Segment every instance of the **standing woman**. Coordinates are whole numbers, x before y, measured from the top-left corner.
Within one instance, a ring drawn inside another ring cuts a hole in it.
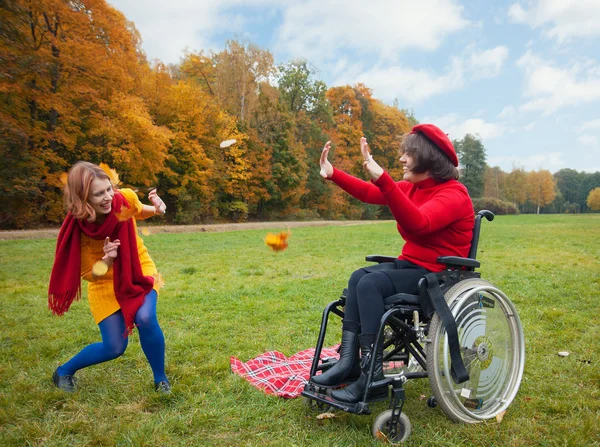
[[[325,373],[311,377],[313,383],[326,387],[334,387],[355,379],[354,383],[341,390],[335,390],[330,394],[336,400],[352,403],[362,400],[365,390],[368,368],[365,361],[361,367],[359,360],[359,345],[362,358],[376,357],[374,381],[383,380],[382,352],[372,352],[381,319],[384,313],[384,298],[399,293],[418,294],[418,282],[426,273],[443,271],[444,266],[436,261],[439,256],[468,257],[474,224],[474,210],[467,190],[458,180],[458,158],[450,140],[439,128],[431,124],[422,124],[414,127],[402,142],[400,161],[404,167],[403,181],[395,182],[372,158],[365,138],[360,139],[364,166],[371,180],[367,182],[334,168],[328,160],[330,141],[325,146],[320,159],[321,175],[335,183],[351,195],[363,202],[388,206],[397,223],[397,229],[405,242],[400,256],[392,263],[384,263],[359,269],[352,274],[348,284],[339,361]],[[387,394],[387,386],[371,392],[374,397]]]
[[[136,220],[164,214],[167,207],[154,190],[147,195],[153,206],[143,205],[131,189],[115,190],[108,175],[97,165],[87,162],[79,161],[70,169],[64,191],[64,198],[68,213],[63,223],[58,237],[55,258],[50,280],[48,295],[48,305],[54,314],[61,315],[67,311],[74,300],[81,298],[81,277],[88,282],[88,299],[93,316],[100,329],[102,341],[87,346],[71,359],[57,368],[53,374],[53,383],[63,391],[72,392],[76,390],[74,374],[80,369],[117,358],[124,353],[128,343],[128,335],[137,326],[142,348],[150,364],[154,377],[155,390],[168,395],[171,389],[164,367],[165,347],[164,337],[156,316],[158,284],[158,272],[141,239],[137,234]]]

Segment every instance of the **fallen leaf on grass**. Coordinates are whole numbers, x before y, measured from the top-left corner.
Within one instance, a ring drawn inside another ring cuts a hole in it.
[[[496,419],[498,423],[501,423],[506,412],[506,410],[504,410],[496,415]]]
[[[558,356],[562,357],[566,357],[569,356],[570,353],[567,351],[560,351],[559,353],[558,351]]]
[[[327,412],[326,413],[322,413],[316,416],[317,419],[320,420],[327,419],[331,419],[335,417],[336,416],[335,413]]]
[[[380,441],[385,443],[389,443],[390,442],[388,438],[383,432],[379,431],[376,432],[375,438]]]

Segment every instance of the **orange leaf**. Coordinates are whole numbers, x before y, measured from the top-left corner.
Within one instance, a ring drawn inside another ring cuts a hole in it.
[[[134,210],[131,207],[129,208],[122,206],[120,211],[116,214],[117,219],[121,222],[127,221],[128,220],[133,217]]]
[[[120,182],[119,176],[115,169],[110,168],[107,164],[104,163],[100,163],[99,166],[108,175],[113,186],[117,186]]]
[[[265,241],[266,245],[270,247],[274,251],[280,251],[285,250],[288,246],[287,238],[291,235],[291,232],[288,228],[288,232],[283,232],[276,234],[272,233],[268,233],[266,237],[265,236]]]
[[[154,275],[155,285],[159,290],[164,287],[165,282],[163,277],[161,273],[159,272],[158,272]]]
[[[94,276],[99,277],[100,277],[106,274],[109,268],[107,264],[103,261],[101,260],[96,262],[95,262],[92,268],[92,272]]]

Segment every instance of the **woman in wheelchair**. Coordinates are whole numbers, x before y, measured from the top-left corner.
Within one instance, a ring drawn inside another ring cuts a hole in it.
[[[311,377],[311,382],[323,387],[336,387],[350,381],[357,380],[345,388],[331,391],[332,399],[353,404],[362,400],[367,379],[369,358],[375,355],[376,363],[373,381],[383,380],[382,352],[372,352],[381,319],[384,313],[384,298],[399,293],[418,294],[418,282],[426,273],[443,271],[444,265],[437,262],[439,256],[468,257],[474,227],[474,211],[467,189],[458,180],[458,158],[451,142],[445,133],[432,124],[419,124],[402,141],[400,161],[404,169],[403,180],[396,182],[377,164],[371,155],[365,137],[361,138],[361,151],[370,182],[361,180],[333,167],[328,160],[330,141],[325,144],[320,161],[320,174],[362,202],[388,206],[397,223],[397,228],[405,243],[401,253],[394,263],[387,262],[358,269],[350,277],[347,290],[339,362],[322,374]],[[387,387],[380,387],[381,396],[387,395]],[[370,396],[378,398],[378,390],[372,390]]]

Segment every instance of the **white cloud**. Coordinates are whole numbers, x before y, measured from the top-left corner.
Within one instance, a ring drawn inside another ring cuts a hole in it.
[[[597,136],[593,136],[585,134],[581,135],[578,139],[580,143],[586,146],[594,146],[598,145],[599,140]]]
[[[408,48],[416,48],[430,51],[437,49],[448,36],[466,27],[470,23],[462,17],[463,8],[454,0],[425,0],[417,1],[375,0],[368,2],[361,0],[306,0],[287,3],[282,12],[282,23],[276,38],[276,50],[286,52],[294,56],[307,58],[317,63],[328,59],[341,50],[351,50],[359,54],[374,55],[379,58],[396,59],[399,51]]]
[[[513,22],[524,23],[534,28],[544,27],[544,33],[547,37],[555,39],[560,43],[576,38],[584,38],[600,36],[600,2],[596,0],[535,0],[528,9],[524,9],[520,2],[512,4],[507,14]]]
[[[390,101],[396,98],[402,98],[413,103],[418,103],[434,96],[457,90],[463,87],[467,79],[479,79],[485,77],[492,77],[497,75],[508,55],[508,48],[501,46],[488,50],[482,50],[473,52],[471,47],[466,47],[465,52],[471,52],[471,56],[451,57],[450,66],[442,73],[436,73],[430,70],[418,69],[400,65],[387,65],[379,64],[365,71],[359,63],[348,65],[346,59],[341,66],[339,60],[335,65],[331,63],[331,71],[337,77],[334,81],[334,85],[353,84],[361,82],[373,89],[376,97]]]
[[[583,123],[579,126],[577,130],[580,132],[587,130],[600,130],[600,118],[598,119],[591,120]]]
[[[479,118],[471,118],[463,120],[456,114],[449,114],[439,117],[428,118],[423,122],[430,122],[435,124],[446,132],[451,139],[462,139],[467,134],[469,134],[480,137],[482,141],[489,140],[499,137],[505,133],[506,129],[504,125],[499,123],[491,123]]]
[[[506,170],[511,171],[513,167],[525,169],[527,171],[536,171],[541,169],[545,169],[550,171],[555,172],[563,168],[567,165],[564,160],[565,154],[560,152],[553,152],[549,153],[537,153],[526,157],[506,156],[487,156],[487,164],[490,166],[500,166]]]
[[[516,114],[516,110],[514,106],[510,105],[508,105],[503,108],[501,112],[496,116],[499,118],[506,118],[512,116]]]
[[[469,57],[467,62],[468,68],[472,71],[474,79],[490,78],[498,75],[508,56],[509,51],[507,47],[503,46],[497,46],[495,48],[474,53]]]
[[[346,74],[335,81],[333,85],[353,84],[357,82],[361,82],[372,88],[376,97],[390,101],[396,98],[402,98],[414,103],[422,101],[432,96],[459,89],[464,83],[462,62],[458,59],[453,59],[451,65],[446,73],[440,75],[424,70],[418,70],[406,67],[397,66],[389,67],[375,67],[367,71],[357,74],[351,74],[356,69],[350,69]]]
[[[582,64],[573,64],[568,68],[559,68],[535,55],[529,50],[517,61],[517,65],[523,68],[525,72],[525,95],[534,98],[521,106],[522,111],[541,111],[546,116],[563,107],[583,104],[600,100],[600,76],[597,72],[598,66],[590,66],[590,60]]]
[[[224,39],[215,40],[216,35],[234,36],[241,39],[255,39],[256,35],[249,31],[249,24],[254,24],[273,19],[279,10],[285,10],[289,4],[283,0],[116,0],[107,0],[113,7],[124,13],[126,17],[134,22],[143,39],[143,46],[150,59],[157,58],[166,63],[178,63],[186,48],[192,51],[220,51],[224,45]]]

